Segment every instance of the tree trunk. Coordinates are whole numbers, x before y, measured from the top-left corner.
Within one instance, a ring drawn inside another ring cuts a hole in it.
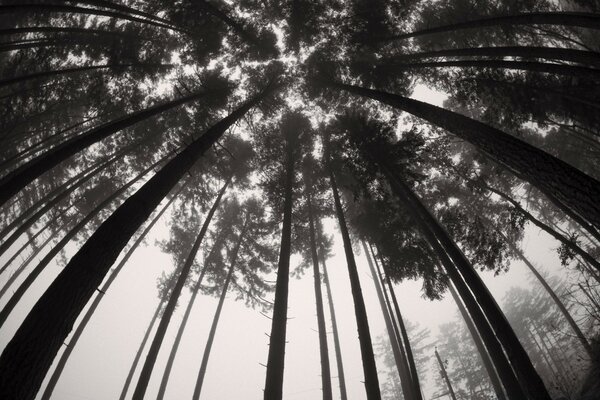
[[[110,275],[102,287],[92,303],[74,332],[65,350],[59,360],[42,395],[41,400],[49,400],[58,381],[70,356],[80,337],[98,306],[103,296],[108,290],[124,266],[132,255],[164,213],[170,206],[185,187],[184,184],[171,198],[157,214],[139,236]]]
[[[451,32],[459,30],[512,25],[556,25],[594,29],[598,29],[600,25],[600,15],[592,13],[568,12],[533,12],[491,17],[487,17],[475,20],[457,23],[425,29],[409,33],[397,35],[383,40],[394,40],[403,39],[438,33]]]
[[[152,169],[165,160],[163,158],[144,170],[133,179],[112,194],[101,202],[80,221],[72,228],[68,232],[37,265],[15,292],[0,312],[0,327],[2,327],[8,317],[25,293],[56,255],[61,252],[68,243],[93,219],[103,210],[107,207],[121,195],[127,191],[130,187],[136,183]]]
[[[337,185],[333,171],[329,165],[329,175],[334,198],[335,208],[340,229],[343,240],[348,269],[350,280],[358,331],[362,360],[366,391],[368,400],[380,400],[381,397],[375,360],[365,305],[351,242],[343,212],[342,204],[339,195]]]
[[[147,328],[142,341],[135,356],[127,376],[122,390],[120,395],[119,400],[125,400],[126,396],[134,374],[142,354],[144,348],[149,338],[150,334],[159,315],[166,301],[163,298],[158,305],[152,318]]]
[[[286,148],[285,183],[284,205],[280,247],[272,321],[264,393],[264,400],[282,400],[286,336],[290,264],[291,244],[291,231],[293,200],[293,192],[295,169],[295,162],[294,151],[288,141]]]
[[[574,62],[586,65],[592,64],[600,62],[600,53],[590,51],[565,48],[551,47],[521,46],[508,46],[504,47],[498,46],[496,47],[480,47],[449,49],[404,54],[387,59],[380,60],[383,64],[392,63],[398,60],[407,60],[443,57],[459,57],[472,56],[477,57],[488,56],[500,58],[506,57],[539,58]]]
[[[176,307],[180,295],[184,287],[197,254],[211,221],[232,178],[233,177],[229,177],[218,194],[210,210],[206,216],[200,231],[181,269],[178,273],[178,277],[174,287],[171,292],[148,353],[133,396],[133,400],[143,400],[158,354],[169,324]]]
[[[452,400],[457,400],[452,386],[450,381],[444,364],[440,357],[436,347],[435,351],[435,355],[437,360],[439,364],[441,374],[447,386],[449,393],[450,396]]]
[[[477,349],[485,369],[489,377],[496,396],[498,400],[507,400],[503,390],[502,384],[487,351],[472,320],[452,285],[448,285],[449,290],[469,331]]]
[[[103,10],[67,5],[43,4],[21,4],[19,5],[4,5],[0,6],[0,15],[15,13],[63,13],[102,16],[112,18],[127,20],[133,22],[137,22],[179,32],[186,32],[179,28],[156,21],[156,16],[152,20],[143,18],[139,18],[131,15],[120,12]],[[116,5],[110,8],[115,8]],[[132,11],[127,12],[131,14]]]
[[[248,221],[248,215],[246,215],[244,224],[237,241],[236,246],[231,259],[229,271],[225,280],[211,327],[205,348],[192,398],[194,400],[199,400],[209,358],[221,313],[229,285],[234,271],[238,256],[239,250],[243,241],[245,238]]]
[[[330,284],[328,277],[323,247],[321,249],[321,259],[323,266],[323,277],[327,293],[329,310],[330,312],[332,327],[332,332],[334,340],[334,344],[339,385],[340,393],[340,400],[347,400],[347,393],[345,381],[345,377],[342,358],[337,323]],[[319,243],[322,243],[320,223],[317,230],[319,237]]]
[[[327,339],[327,331],[323,306],[323,299],[321,287],[321,276],[319,268],[319,263],[316,240],[314,214],[312,203],[312,197],[311,182],[305,182],[305,188],[309,221],[309,230],[310,248],[313,267],[313,271],[315,298],[319,338],[319,342],[321,369],[321,375],[323,396],[323,400],[332,400],[333,397],[332,390],[329,354]]]
[[[168,20],[159,17],[150,13],[135,9],[121,4],[117,4],[111,1],[103,0],[81,0],[76,2],[81,4],[85,4],[98,7],[102,7],[111,9],[119,11],[125,13],[139,16],[147,18],[151,20],[157,21],[167,25],[174,26],[174,24]]]
[[[421,388],[418,376],[418,370],[417,370],[412,349],[408,335],[394,290],[390,279],[387,273],[385,275],[385,279],[381,271],[379,271],[379,276],[383,287],[387,284],[390,294],[398,322],[398,324],[402,338],[403,344],[406,351],[406,356],[411,373],[413,389],[418,400],[422,400]],[[378,246],[378,250],[382,267],[385,271],[384,261]]]
[[[374,266],[365,242],[363,240],[362,245],[371,272],[382,312],[398,373],[402,389],[404,400],[415,400],[415,394],[413,393],[412,380],[409,367],[403,349],[400,348],[401,344],[399,334],[390,317],[391,310],[388,298],[384,299],[382,288],[379,281],[378,274]]]
[[[18,398],[24,400],[33,399],[53,359],[72,327],[78,315],[103,279],[120,252],[141,224],[145,221],[155,208],[186,172],[222,135],[229,127],[277,87],[271,83],[267,88],[214,125],[171,160],[133,195],[122,204],[96,231],[75,255],[34,306],[0,357],[0,398]]]
[[[588,176],[566,163],[506,133],[480,122],[459,114],[422,102],[397,95],[329,81],[326,85],[380,101],[391,106],[408,112],[443,128],[475,146],[492,158],[515,173],[522,179],[527,180],[545,194],[549,194],[552,201],[560,203],[586,219],[594,226],[600,227],[600,204],[597,200],[600,196],[600,182]]]
[[[511,248],[527,266],[549,295],[567,322],[590,357],[593,358],[593,352],[592,347],[575,321],[561,300],[543,277],[525,256],[522,251],[509,241],[507,242]]]
[[[191,101],[194,101],[206,95],[205,91],[196,93],[131,113],[91,129],[72,139],[64,142],[49,151],[14,170],[0,180],[0,205],[1,205],[42,174],[74,155],[94,144],[118,132],[139,122]]]
[[[463,298],[487,345],[493,343],[495,335],[504,349],[522,387],[531,399],[550,400],[549,396],[543,382],[535,369],[513,330],[487,288],[472,266],[444,229],[419,199],[387,166],[383,166],[383,172],[388,178],[395,194],[410,208],[411,212],[430,245],[434,248],[436,253],[444,260],[447,254],[453,261],[447,260],[444,264],[452,280]],[[494,333],[481,331],[485,319],[489,320]],[[494,359],[499,358],[502,351],[492,346],[490,353]],[[471,303],[467,294],[470,290],[477,297],[478,306]],[[505,375],[509,375],[505,366],[500,366],[497,371],[502,375],[502,380],[505,381]],[[523,398],[523,395],[513,396],[509,394],[509,398]],[[508,386],[506,390],[518,390]],[[468,288],[464,286],[465,282]],[[479,315],[482,310],[483,314]]]

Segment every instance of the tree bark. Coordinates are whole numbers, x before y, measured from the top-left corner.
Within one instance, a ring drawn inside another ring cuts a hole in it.
[[[156,215],[139,236],[113,271],[98,293],[74,332],[65,350],[62,354],[58,362],[42,395],[41,400],[49,400],[69,358],[81,335],[89,322],[104,295],[108,290],[122,269],[150,231],[170,206],[185,187],[183,184],[179,189]]]
[[[231,258],[229,271],[225,280],[211,327],[205,348],[192,398],[194,400],[199,400],[204,379],[206,372],[210,354],[216,333],[217,328],[223,306],[229,285],[234,271],[238,256],[239,250],[245,237],[248,221],[248,215],[246,215],[243,227],[238,238],[235,249]]]
[[[137,182],[151,170],[165,160],[163,158],[144,170],[133,179],[112,194],[101,202],[70,230],[52,249],[38,264],[14,293],[4,307],[0,312],[0,327],[2,327],[8,317],[25,293],[56,255],[61,252],[64,248],[83,228],[103,210],[114,201],[128,189]]]
[[[496,396],[498,400],[505,400],[507,399],[504,393],[502,384],[488,352],[472,320],[452,285],[448,285],[449,290],[469,331],[477,349],[485,369],[489,377]]]
[[[284,205],[280,247],[272,321],[264,393],[264,400],[282,400],[284,370],[288,300],[291,245],[291,231],[293,200],[293,192],[295,169],[295,162],[294,151],[288,141],[286,148]]]
[[[456,31],[459,30],[480,28],[511,25],[556,25],[594,29],[599,29],[600,23],[600,15],[592,13],[568,12],[534,12],[530,13],[525,13],[501,16],[487,17],[475,20],[451,24],[443,26],[435,27],[390,37],[383,40],[395,40],[404,39],[431,34]]]
[[[53,359],[72,327],[77,317],[114,262],[125,245],[138,228],[148,217],[154,209],[186,172],[222,135],[230,126],[273,91],[278,86],[272,84],[209,129],[170,161],[135,193],[120,206],[95,232],[75,255],[38,301],[5,349],[0,358],[0,398],[29,400],[33,399]]]
[[[339,195],[337,185],[333,171],[329,165],[329,174],[334,200],[335,208],[340,229],[342,235],[350,280],[358,331],[365,382],[365,387],[368,400],[380,400],[381,396],[374,354],[365,305],[351,242],[343,212],[342,204]]]
[[[196,93],[140,110],[126,115],[91,129],[72,139],[65,141],[48,152],[32,160],[11,172],[0,180],[0,205],[1,205],[42,174],[90,146],[118,132],[139,122],[191,101],[194,101],[206,95],[205,91]]]
[[[313,182],[307,181],[305,177],[305,188],[309,221],[309,234],[311,257],[313,265],[313,275],[316,307],[318,328],[320,356],[322,388],[323,394],[323,400],[332,400],[333,396],[332,391],[330,364],[324,311],[323,304],[323,299],[321,287],[321,276],[319,268],[319,263],[316,240],[314,214],[312,203],[312,191],[310,186]]]
[[[457,400],[452,385],[450,381],[444,364],[440,357],[436,347],[435,351],[435,355],[437,360],[439,364],[441,374],[445,381],[449,392],[449,394],[452,400]]]
[[[377,271],[376,271],[366,245],[363,240],[362,245],[373,279],[384,320],[389,339],[400,380],[403,396],[405,400],[414,400],[415,396],[413,392],[412,380],[406,356],[400,347],[401,345],[399,334],[393,323],[390,315],[391,311],[389,299],[384,299],[384,297]]]
[[[347,394],[341,349],[339,338],[339,335],[335,311],[330,284],[327,272],[324,251],[321,246],[321,260],[323,267],[323,276],[328,298],[328,304],[331,318],[332,328],[332,332],[334,340],[334,345],[336,357],[336,362],[339,385],[340,393],[340,400],[347,400]],[[319,243],[322,243],[321,230],[320,223],[317,232],[319,236]]]
[[[558,202],[589,221],[593,226],[600,227],[600,204],[597,200],[600,196],[600,182],[588,176],[566,163],[504,132],[483,123],[436,106],[397,95],[329,81],[326,85],[379,101],[417,116],[443,128],[475,146],[493,159],[536,187],[554,202]]]
[[[148,353],[135,390],[133,396],[133,400],[143,400],[160,347],[164,339],[169,324],[176,307],[180,295],[184,287],[195,259],[215,212],[219,206],[223,196],[233,177],[229,177],[218,194],[210,210],[206,216],[200,231],[192,247],[184,264],[178,273],[178,277],[174,287],[169,296],[167,303]]]

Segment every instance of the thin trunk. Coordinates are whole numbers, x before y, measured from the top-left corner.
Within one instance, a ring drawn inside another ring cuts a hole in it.
[[[385,71],[396,70],[431,68],[447,68],[445,67],[476,68],[511,69],[578,77],[594,79],[600,79],[600,69],[580,66],[529,61],[488,60],[461,60],[459,61],[444,61],[426,62],[404,63],[376,64],[376,69]]]
[[[488,333],[482,332],[480,327],[485,325],[479,318],[488,319],[496,337],[502,345],[518,378],[521,385],[531,399],[549,400],[549,396],[543,382],[534,368],[529,358],[507,320],[487,288],[472,266],[444,229],[414,193],[385,166],[383,171],[390,180],[393,190],[411,211],[430,245],[435,248],[437,254],[444,258],[446,253],[453,261],[449,263],[445,263],[446,269],[461,295],[466,291],[471,291],[477,298],[479,306],[471,304],[465,296],[464,301],[477,324],[487,346],[493,340]],[[502,380],[506,382],[505,375],[510,379],[508,372],[505,367],[498,367],[498,371],[502,376]],[[499,357],[499,351],[495,349],[489,353],[494,353],[493,359]],[[483,312],[480,316],[475,314],[480,305]],[[516,397],[509,394],[509,398],[521,398],[522,394]],[[468,288],[463,288],[463,278]],[[511,387],[506,390],[518,390]]]
[[[443,378],[446,383],[449,393],[450,396],[452,400],[457,400],[452,386],[450,381],[444,364],[440,357],[436,347],[435,351],[435,355],[437,360],[439,364],[441,374]]]
[[[63,33],[78,34],[103,35],[121,37],[138,37],[128,33],[116,30],[112,31],[104,30],[73,27],[38,26],[31,26],[29,27],[24,27],[0,29],[0,35],[16,35],[32,33],[48,33],[52,34],[56,33],[60,34]]]
[[[157,396],[157,400],[162,400],[164,396],[174,361],[184,332],[196,298],[207,270],[211,263],[215,253],[220,250],[222,244],[221,241],[221,235],[219,235],[215,241],[210,252],[210,253],[206,259],[205,264],[193,288],[190,299],[187,306],[172,347],[165,368]]]
[[[507,399],[504,393],[502,384],[498,375],[490,358],[490,355],[486,349],[472,320],[455,290],[452,285],[448,285],[449,290],[469,331],[477,349],[485,369],[489,377],[496,396],[498,400],[505,400]]]
[[[326,85],[380,101],[391,106],[408,112],[443,128],[475,146],[493,159],[517,174],[520,178],[528,181],[555,202],[563,205],[587,220],[596,227],[600,227],[600,204],[597,200],[600,196],[600,182],[588,176],[566,163],[504,132],[483,123],[436,106],[397,95],[329,81]]]
[[[385,277],[380,271],[379,275],[383,286],[387,284],[395,311],[404,347],[406,352],[406,356],[411,373],[413,388],[416,398],[419,400],[423,399],[417,370],[412,349],[408,335],[394,290],[394,289],[388,274],[386,272]],[[382,256],[377,245],[382,267],[385,271],[385,268]]]
[[[67,336],[79,314],[105,276],[123,248],[135,232],[161,201],[183,176],[210,147],[214,145],[227,129],[248,111],[271,93],[278,85],[270,84],[261,92],[210,128],[170,161],[135,193],[130,197],[102,224],[73,257],[34,306],[0,357],[0,398],[18,398],[24,400],[33,399],[53,359]]]
[[[238,256],[239,250],[245,237],[248,221],[248,215],[246,215],[244,224],[237,241],[230,263],[229,271],[225,280],[211,327],[205,348],[192,398],[194,400],[199,400],[204,379],[206,372],[210,354],[216,333],[216,331],[227,292],[234,271]]]
[[[129,7],[121,4],[117,4],[111,1],[105,0],[80,0],[76,3],[91,5],[92,6],[107,8],[115,10],[129,14],[144,17],[156,21],[163,23],[170,26],[174,26],[174,24],[168,20],[159,17],[153,14]]]
[[[0,313],[0,327],[2,327],[8,317],[25,293],[56,255],[61,252],[68,243],[92,220],[102,211],[106,208],[121,195],[126,192],[129,188],[137,182],[151,170],[165,160],[163,158],[144,170],[133,179],[112,194],[101,202],[80,221],[72,228],[68,232],[37,265],[29,274],[25,280],[13,294]]]
[[[42,400],[49,400],[69,358],[80,337],[90,320],[104,295],[108,290],[122,269],[150,231],[170,206],[185,187],[183,184],[179,189],[156,215],[135,241],[104,284],[97,295],[74,332],[65,350],[59,360],[41,397]]]
[[[365,380],[365,387],[368,400],[380,400],[381,396],[374,354],[365,305],[351,242],[345,219],[334,173],[329,164],[329,176],[334,199],[336,213],[343,240],[354,305],[354,309],[357,323],[358,333],[361,352],[363,369]]]
[[[19,5],[4,5],[0,6],[0,15],[16,13],[64,13],[101,16],[118,19],[128,20],[128,21],[141,23],[179,32],[186,32],[179,28],[156,21],[156,16],[153,20],[137,17],[121,12],[103,10],[67,5],[43,4],[21,4]],[[114,9],[117,5],[110,7]],[[131,14],[132,11],[127,12]]]
[[[399,333],[394,325],[390,316],[391,312],[391,306],[386,295],[385,300],[378,276],[378,272],[376,271],[368,249],[363,240],[362,245],[374,283],[382,312],[394,358],[400,381],[403,395],[405,400],[411,400],[415,399],[415,394],[413,393],[412,380],[409,367],[403,349],[401,349],[401,345]]]
[[[334,340],[334,344],[339,385],[340,393],[340,400],[347,400],[347,394],[343,364],[337,322],[330,284],[328,276],[323,247],[320,248],[321,254],[321,259],[323,267],[323,277],[327,293],[329,310],[330,312],[332,327],[332,332]],[[322,243],[320,224],[317,231],[319,238],[319,243]]]
[[[453,57],[476,56],[474,57],[488,56],[501,58],[507,56],[529,58],[541,58],[574,62],[586,65],[600,62],[600,53],[589,51],[565,48],[549,47],[523,46],[498,46],[494,47],[475,47],[469,48],[447,49],[404,54],[388,59],[380,60],[384,63],[394,62],[398,60],[407,60],[444,57]]]
[[[531,13],[524,13],[509,15],[488,17],[470,21],[453,23],[448,25],[430,28],[387,38],[383,40],[394,40],[403,39],[438,33],[451,32],[460,30],[500,26],[521,25],[555,25],[593,29],[597,29],[600,25],[600,15],[592,13],[570,12],[535,12]]]
[[[282,400],[284,370],[287,318],[291,245],[291,232],[293,201],[293,193],[295,169],[295,163],[294,150],[288,140],[286,148],[285,173],[285,187],[283,217],[280,249],[277,273],[276,285],[269,348],[267,363],[264,396],[264,400]]]
[[[317,250],[315,229],[314,212],[312,204],[312,195],[311,182],[306,182],[305,187],[309,221],[309,233],[311,257],[313,265],[313,275],[316,307],[318,328],[320,356],[322,389],[323,393],[323,400],[332,400],[333,396],[332,391],[330,366],[328,345],[324,311],[323,306],[323,299],[321,287],[321,276],[319,268],[319,262]]]
[[[49,151],[14,170],[0,180],[0,206],[27,185],[47,171],[92,145],[118,132],[139,122],[189,102],[197,100],[207,94],[204,92],[198,92],[167,102],[161,103],[126,115],[91,129],[72,139],[64,142]]]
[[[68,68],[45,71],[3,79],[0,80],[0,87],[2,87],[30,80],[37,79],[82,72],[114,68],[118,69],[136,67],[147,67],[151,66],[160,67],[171,67],[170,64],[140,63],[136,63],[132,64],[107,64]]]
[[[128,390],[133,378],[136,369],[142,354],[144,348],[148,340],[155,323],[159,316],[160,312],[163,308],[166,301],[165,299],[161,299],[149,324],[147,328],[142,341],[135,356],[127,376],[119,398],[119,400],[125,400]]]
[[[192,247],[180,271],[178,271],[178,278],[169,296],[167,303],[148,353],[133,396],[133,400],[143,400],[159,351],[179,298],[187,280],[201,244],[224,194],[232,179],[230,176],[219,192],[210,210],[206,216],[204,222]]]

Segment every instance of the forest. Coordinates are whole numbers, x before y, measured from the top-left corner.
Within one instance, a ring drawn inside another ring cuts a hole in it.
[[[0,0],[0,400],[134,399],[513,400],[600,400],[600,0]]]

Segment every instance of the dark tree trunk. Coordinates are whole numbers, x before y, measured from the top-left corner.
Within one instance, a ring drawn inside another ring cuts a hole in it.
[[[477,20],[456,23],[443,26],[435,27],[398,35],[384,39],[389,40],[403,39],[437,33],[450,32],[459,30],[511,25],[556,25],[594,29],[598,29],[600,25],[600,15],[592,13],[570,12],[535,12],[482,18]]]
[[[408,112],[443,128],[475,146],[492,158],[515,173],[521,178],[528,181],[543,193],[548,195],[551,200],[562,204],[589,221],[593,226],[600,227],[600,204],[597,200],[600,196],[600,182],[588,176],[566,163],[506,133],[480,122],[456,113],[422,102],[397,95],[334,82],[330,82],[326,85],[380,101],[391,106]]]
[[[180,32],[186,32],[178,28],[156,21],[156,16],[152,20],[128,15],[132,12],[128,10],[128,14],[121,12],[104,10],[66,5],[44,4],[21,4],[19,5],[4,5],[0,6],[0,15],[15,13],[63,13],[89,15],[102,16],[113,18],[126,20],[154,26]],[[115,9],[116,5],[110,8]]]
[[[382,60],[382,64],[392,63],[398,60],[407,60],[443,57],[460,57],[471,56],[478,57],[487,56],[500,58],[508,56],[526,58],[539,58],[574,62],[586,65],[592,64],[600,62],[600,53],[589,51],[564,48],[550,47],[520,46],[511,46],[499,47],[476,47],[468,48],[448,49],[405,54]]]
[[[145,67],[154,66],[158,68],[161,67],[169,67],[172,65],[166,64],[158,64],[136,63],[134,64],[111,64],[95,65],[60,69],[40,72],[10,78],[0,79],[0,87],[2,87],[30,80],[37,79],[82,72],[106,69],[118,69],[136,67]]]
[[[379,273],[382,286],[387,285],[395,312],[404,347],[406,352],[406,356],[411,373],[414,394],[418,400],[422,400],[422,396],[420,383],[412,349],[408,335],[394,290],[393,286],[389,277],[386,272],[385,278],[380,270]],[[382,267],[385,269],[383,259],[378,246],[378,250],[380,257]]]
[[[436,347],[435,351],[435,355],[437,360],[439,364],[441,374],[447,386],[449,393],[450,396],[452,400],[457,400],[456,396],[451,383],[448,376],[444,363],[441,359]]]
[[[221,235],[219,234],[212,247],[210,253],[207,258],[204,266],[195,284],[181,323],[176,336],[167,361],[157,396],[157,400],[162,400],[164,396],[172,368],[179,346],[182,337],[184,332],[190,315],[205,274],[212,261],[213,258],[216,252],[219,251],[222,245],[221,239]]]
[[[147,18],[151,20],[158,21],[170,26],[174,26],[173,23],[163,18],[157,16],[150,13],[135,9],[121,4],[117,4],[112,1],[102,0],[82,0],[77,3],[84,4],[99,7],[107,8],[119,11],[128,14],[135,15]]]
[[[325,318],[323,304],[323,299],[321,287],[321,276],[319,268],[319,263],[316,240],[314,214],[312,203],[311,181],[308,181],[305,188],[309,221],[309,230],[310,248],[313,267],[313,271],[315,298],[319,338],[322,388],[323,394],[323,400],[332,400],[333,396],[332,391],[330,365]]]
[[[225,183],[218,194],[210,210],[206,216],[200,231],[188,255],[186,260],[178,274],[177,280],[169,296],[167,303],[148,353],[135,390],[133,396],[133,400],[143,400],[161,345],[163,341],[169,324],[176,307],[180,295],[184,287],[201,244],[207,231],[211,221],[232,178],[230,177]]]
[[[517,248],[514,244],[508,241],[510,247],[526,265],[544,288],[553,301],[567,322],[590,357],[593,357],[594,353],[590,344],[581,330],[565,306],[561,300],[548,283],[532,264],[525,256],[521,250]]]
[[[72,228],[68,232],[37,265],[15,292],[0,312],[0,327],[2,327],[8,317],[25,293],[56,255],[61,252],[68,243],[92,220],[103,210],[107,207],[121,195],[126,192],[129,188],[137,182],[151,170],[165,160],[164,159],[156,162],[143,171],[130,181],[101,202],[80,221]]]
[[[349,275],[350,280],[358,331],[362,360],[366,391],[368,400],[380,400],[381,397],[375,360],[365,305],[351,242],[344,215],[342,205],[338,191],[337,185],[333,171],[329,165],[329,175],[334,198],[335,208],[338,221],[343,240]]]
[[[441,258],[451,279],[456,286],[472,316],[494,360],[501,358],[502,350],[498,350],[493,343],[495,335],[506,353],[523,389],[531,399],[550,400],[549,396],[543,382],[534,368],[528,356],[513,330],[487,288],[472,266],[444,229],[413,192],[387,167],[383,166],[382,170],[389,180],[394,192],[410,209],[428,242],[435,250],[436,254]],[[497,369],[503,380],[510,385],[510,379],[506,366],[500,365]],[[493,333],[481,331],[486,326],[485,319],[489,320]],[[471,303],[468,293],[470,290],[476,298],[479,305]],[[509,394],[509,398],[523,398],[523,395],[513,396]],[[511,385],[506,390],[518,390]],[[492,344],[491,350],[487,343]],[[447,260],[448,255],[452,260]]]
[[[295,161],[294,150],[288,141],[286,148],[285,183],[284,205],[279,258],[278,265],[273,313],[266,373],[264,400],[282,400],[285,352],[289,282],[289,276],[291,245],[291,231],[293,200],[293,192],[295,169]]]
[[[347,400],[347,394],[343,364],[337,322],[331,289],[327,271],[324,253],[323,249],[321,247],[321,259],[323,267],[323,277],[327,293],[329,310],[330,312],[332,327],[332,332],[334,340],[334,345],[336,357],[336,362],[340,393],[340,400]],[[319,237],[319,243],[322,243],[320,223],[317,230]]]
[[[390,316],[391,310],[388,298],[384,299],[384,297],[377,271],[376,271],[366,245],[363,240],[362,244],[369,267],[374,283],[382,312],[398,373],[401,385],[403,396],[405,400],[414,400],[415,398],[413,391],[411,374],[404,351],[400,349],[401,344],[399,334]]]
[[[103,296],[108,290],[118,275],[129,259],[150,231],[174,201],[185,186],[182,186],[171,198],[157,214],[139,236],[110,275],[102,287],[92,303],[74,332],[65,350],[61,356],[54,371],[53,372],[41,398],[43,400],[49,400],[58,381],[70,356],[80,337],[98,306]]]
[[[136,369],[142,354],[144,348],[148,340],[155,323],[158,318],[163,307],[166,301],[163,298],[158,305],[152,318],[147,328],[142,341],[135,356],[127,376],[119,398],[119,400],[125,400],[128,390],[133,378]]]
[[[275,89],[276,85],[269,85],[266,89],[241,106],[231,114],[214,125],[171,160],[133,195],[122,204],[95,232],[75,255],[38,301],[5,349],[0,358],[0,398],[29,400],[33,399],[52,361],[71,329],[77,317],[133,234],[186,172],[222,135],[225,131],[251,108],[261,101]]]
[[[504,393],[502,384],[496,370],[495,369],[489,354],[486,349],[472,320],[455,290],[450,284],[448,287],[451,294],[468,329],[477,349],[490,380],[496,396],[498,400],[506,400],[506,397]]]
[[[210,354],[216,333],[217,328],[223,306],[229,285],[234,271],[238,256],[239,250],[245,237],[248,220],[248,215],[246,215],[244,225],[241,231],[231,258],[229,271],[225,280],[211,327],[205,348],[192,398],[194,400],[199,400],[204,379],[206,372]]]
[[[1,205],[42,174],[74,155],[94,144],[118,132],[139,122],[186,103],[203,97],[206,93],[202,92],[190,95],[166,102],[135,112],[126,115],[91,129],[72,139],[64,142],[49,151],[14,170],[0,180],[0,205]]]

